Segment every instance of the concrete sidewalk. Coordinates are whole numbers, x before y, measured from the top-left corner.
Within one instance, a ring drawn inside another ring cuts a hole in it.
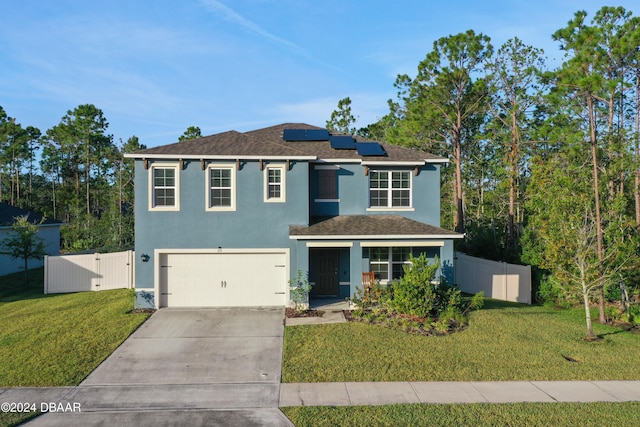
[[[525,402],[593,402],[598,401],[609,402],[640,401],[640,381],[515,381],[513,382],[362,382],[316,383],[282,383],[280,390],[280,407],[293,406],[325,406],[376,405],[410,403],[502,403]]]
[[[238,385],[164,385],[142,386],[92,386],[37,388],[18,388],[0,389],[0,402],[34,402],[40,410],[40,403],[81,403],[82,412],[141,410],[190,410],[220,408],[228,409],[267,408],[291,406],[331,406],[374,405],[410,403],[493,403],[532,402],[609,402],[640,401],[640,381],[505,381],[499,382],[348,382],[326,383],[280,383],[279,398],[276,385],[260,389],[260,396],[251,392],[256,386],[252,384]]]

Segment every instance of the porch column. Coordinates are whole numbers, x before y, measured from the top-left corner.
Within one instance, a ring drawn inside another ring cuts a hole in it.
[[[449,285],[454,284],[455,277],[454,274],[454,244],[452,240],[448,239],[444,241],[444,245],[440,249],[440,275],[444,277]]]
[[[307,241],[297,240],[296,239],[295,250],[292,255],[290,270],[290,277],[293,278],[297,277],[297,271],[300,270],[304,274],[308,274],[310,269],[309,262],[309,251],[306,245]]]
[[[354,241],[350,249],[350,292],[349,297],[353,297],[356,291],[356,287],[361,287],[362,283],[362,272],[365,271],[363,256],[362,252],[362,248],[359,241]],[[367,261],[367,267],[368,269],[368,259]]]

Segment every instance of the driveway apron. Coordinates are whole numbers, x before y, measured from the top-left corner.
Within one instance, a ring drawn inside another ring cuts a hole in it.
[[[280,308],[223,308],[219,309],[161,309],[156,312],[91,374],[77,387],[70,390],[62,401],[81,404],[82,413],[49,413],[33,420],[29,425],[64,425],[111,424],[117,420],[120,425],[136,424],[175,425],[185,422],[191,425],[258,425],[292,425],[278,409],[281,373],[284,310]]]

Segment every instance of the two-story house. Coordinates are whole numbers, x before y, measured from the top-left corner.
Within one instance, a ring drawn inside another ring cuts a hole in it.
[[[411,254],[426,253],[429,258],[439,257],[441,264],[440,274],[450,282],[453,278],[453,240],[463,235],[440,228],[440,168],[448,160],[424,152],[332,133],[324,129],[304,124],[284,124],[243,133],[232,131],[148,149],[126,156],[135,159],[136,216],[135,229],[137,307],[284,306],[289,303],[289,280],[302,271],[313,285],[312,297],[335,296],[342,298],[352,296],[361,284],[362,272],[373,271],[383,284],[399,277]]]

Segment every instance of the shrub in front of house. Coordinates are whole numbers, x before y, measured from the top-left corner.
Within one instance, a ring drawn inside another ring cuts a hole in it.
[[[468,323],[468,311],[481,307],[483,302],[483,294],[479,293],[469,300],[463,298],[460,290],[436,278],[439,267],[438,258],[431,264],[423,253],[418,257],[411,257],[411,263],[404,266],[404,274],[402,278],[393,281],[388,285],[382,285],[376,281],[366,292],[359,288],[352,300],[356,307],[352,313],[352,319],[378,324],[408,332],[439,335],[463,329]]]

